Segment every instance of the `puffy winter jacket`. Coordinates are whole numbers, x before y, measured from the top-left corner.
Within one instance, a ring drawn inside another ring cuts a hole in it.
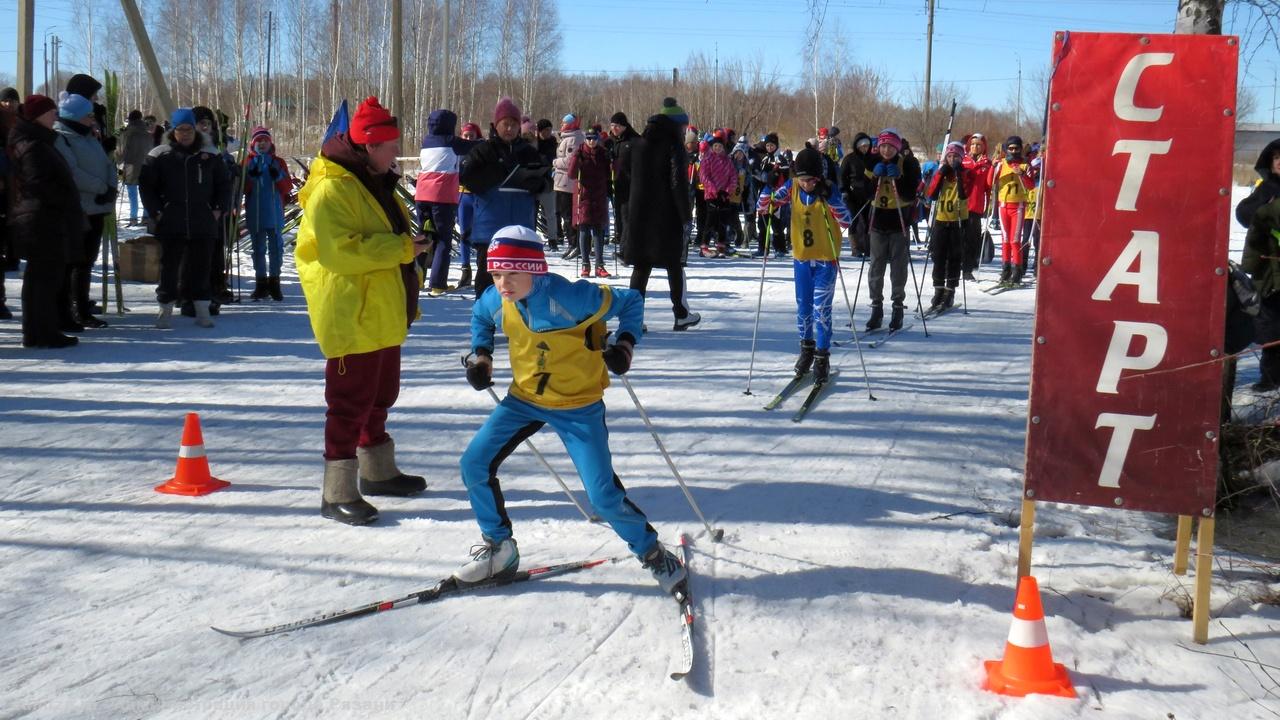
[[[568,169],[570,158],[585,141],[585,133],[580,129],[574,129],[563,133],[557,148],[556,158],[553,162],[554,174],[554,189],[558,192],[564,192],[573,193],[576,188],[576,180],[568,174]]]
[[[496,232],[503,227],[510,225],[534,226],[535,210],[535,195],[545,190],[547,169],[536,149],[520,137],[510,144],[494,137],[474,147],[461,165],[460,180],[474,195],[474,216],[470,236],[472,245],[487,246]]]
[[[414,258],[413,237],[393,232],[387,214],[355,175],[322,155],[312,163],[306,184],[299,192],[299,201],[304,211],[295,252],[298,273],[307,303],[311,326],[326,359],[366,353],[403,344],[407,335],[406,288],[400,267]]]
[[[602,147],[591,148],[584,144],[571,156],[567,172],[574,178],[577,185],[574,197],[573,212],[574,226],[585,225],[608,227],[608,195],[611,171],[608,152]]]
[[[213,212],[226,210],[231,185],[225,164],[215,148],[210,146],[202,134],[197,133],[195,143],[188,147],[177,146],[171,132],[166,141],[152,150],[144,162],[139,181],[139,187],[144,206],[151,217],[158,219],[155,231],[157,235],[193,238],[216,238],[221,228]]]
[[[458,175],[460,155],[464,156],[477,143],[454,137],[458,117],[451,111],[437,108],[428,117],[428,133],[423,139],[420,152],[420,169],[415,186],[415,201],[458,204],[460,193]]]
[[[36,123],[19,118],[9,135],[7,144],[11,166],[9,181],[12,186],[11,203],[8,215],[8,225],[19,256],[28,259],[65,262],[80,260],[78,248],[87,223],[79,201],[79,195],[69,167],[54,145],[58,138],[57,132]]]
[[[1237,220],[1246,227],[1250,226],[1254,215],[1259,209],[1268,204],[1280,196],[1280,178],[1273,173],[1271,167],[1275,154],[1280,151],[1280,139],[1271,142],[1264,148],[1255,164],[1255,171],[1259,174],[1260,179],[1249,196],[1240,202],[1235,211]]]
[[[284,208],[288,204],[293,186],[285,159],[276,156],[273,144],[270,152],[263,156],[252,150],[245,161],[244,193],[245,197],[244,208],[246,224],[251,233],[264,229],[282,229],[285,223]]]
[[[123,166],[123,183],[131,185],[138,184],[142,165],[151,149],[155,147],[152,136],[142,121],[131,121],[127,125],[121,137],[121,155],[120,159]]]
[[[58,120],[54,128],[59,137],[55,145],[69,166],[78,189],[82,208],[87,215],[102,214],[114,211],[114,202],[98,203],[95,198],[117,187],[117,173],[114,163],[104,150],[101,143],[88,127],[71,121]]]

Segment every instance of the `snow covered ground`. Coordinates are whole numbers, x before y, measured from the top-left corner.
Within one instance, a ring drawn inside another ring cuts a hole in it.
[[[1228,656],[1237,655],[1280,666],[1280,608],[1249,601],[1268,578],[1223,552],[1213,587],[1211,643],[1199,648],[1173,597],[1189,591],[1193,580],[1172,575],[1171,518],[1060,505],[1040,507],[1034,558],[1055,657],[1069,668],[1080,698],[1008,698],[981,691],[982,661],[1002,656],[1013,602],[1033,290],[987,296],[970,287],[968,316],[955,312],[864,353],[876,402],[869,401],[853,346],[836,350],[840,382],[802,424],[789,421],[797,399],[769,414],[760,407],[786,380],[796,347],[789,262],[769,263],[752,396],[744,396],[760,267],[752,261],[690,259],[690,300],[704,322],[689,333],[672,333],[664,277],[650,283],[648,326],[630,378],[701,506],[726,539],[714,544],[691,512],[621,384],[607,392],[616,469],[666,541],[693,534],[693,587],[699,610],[697,666],[684,683],[666,677],[679,648],[677,611],[633,558],[572,575],[274,637],[239,642],[209,630],[274,624],[427,588],[461,563],[478,536],[458,475],[458,455],[492,405],[462,378],[457,356],[467,348],[468,295],[429,300],[404,349],[404,389],[389,422],[404,469],[428,476],[429,491],[413,499],[380,499],[378,525],[354,529],[318,517],[323,415],[322,365],[289,261],[285,301],[228,308],[211,331],[178,317],[172,332],[152,329],[153,287],[127,284],[129,313],[68,351],[22,351],[17,323],[0,325],[0,718],[1037,718],[1267,718],[1280,714],[1276,678]],[[611,530],[585,523],[530,453],[520,449],[501,473],[525,567],[626,553]],[[152,491],[172,474],[186,411],[199,411],[213,472],[233,485],[207,497],[183,498]],[[554,435],[533,441],[571,482],[573,469]],[[1256,380],[1256,360],[1242,362],[1240,383]],[[16,300],[21,283],[10,276],[7,294]]]

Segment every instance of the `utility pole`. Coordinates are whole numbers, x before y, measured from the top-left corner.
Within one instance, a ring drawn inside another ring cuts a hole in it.
[[[444,0],[444,5],[441,62],[440,66],[441,70],[441,107],[448,108],[451,100],[449,93],[449,83],[450,73],[449,64],[450,52],[449,48],[450,36],[450,22],[451,4],[450,0]]]
[[[18,6],[17,45],[17,79],[19,94],[24,98],[33,92],[33,63],[34,21],[35,13],[34,0],[19,0]]]
[[[391,22],[392,26],[390,51],[391,71],[391,107],[393,115],[402,118],[407,118],[403,100],[403,41],[402,37],[403,25],[403,0],[392,0]],[[402,150],[409,134],[402,131],[399,144]]]
[[[1022,79],[1020,54],[1017,58],[1017,89],[1016,112],[1016,121],[1015,128],[1021,128],[1021,112],[1022,108],[1021,103]]]
[[[148,75],[157,99],[160,103],[165,115],[171,115],[176,107],[170,95],[161,70],[148,36],[140,13],[134,0],[121,0],[121,4],[130,27],[131,32]]]
[[[60,84],[59,77],[59,50],[61,43],[60,37],[55,34],[52,38],[53,53],[52,60],[53,85],[47,89],[56,97],[57,93],[55,87]]]
[[[715,44],[715,52],[713,84],[713,103],[712,126],[715,127],[719,119],[718,112],[718,80],[719,76],[718,69],[718,41]]]
[[[931,137],[930,132],[931,86],[931,64],[934,21],[935,0],[928,0],[927,38],[926,43],[926,60],[924,86],[924,126],[923,131],[927,137]]]
[[[1276,120],[1275,115],[1277,103],[1277,78],[1276,69],[1273,65],[1273,95],[1271,113],[1271,123],[1275,124]]]
[[[677,91],[678,87],[678,68],[672,68],[672,91],[673,97]]]
[[[264,87],[263,108],[263,126],[269,126],[269,116],[271,104],[271,72],[272,50],[273,12],[268,10],[266,71]]]

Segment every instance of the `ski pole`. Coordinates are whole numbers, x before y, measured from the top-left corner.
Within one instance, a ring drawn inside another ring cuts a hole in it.
[[[929,333],[927,327],[927,321],[924,316],[919,285],[914,268],[914,262],[910,255],[910,249],[908,248],[908,261],[912,278],[912,282],[917,294],[917,308],[922,324],[925,337],[929,337]],[[900,226],[905,240],[906,233],[905,220],[903,215],[901,198],[898,194],[895,183],[890,180],[890,185],[894,193],[895,202],[897,211],[900,221]]]
[[[766,227],[764,245],[764,250],[762,258],[762,268],[759,286],[757,306],[754,323],[747,386],[742,394],[752,396],[751,387],[759,324],[762,306],[763,288],[768,259],[768,248],[770,244],[772,197],[771,195],[766,207],[769,213],[766,217]]]
[[[847,287],[843,277],[842,266],[839,260],[839,248],[836,243],[828,223],[826,228],[833,255],[838,277],[849,314],[850,326],[853,330],[854,341],[859,357],[864,376],[864,381],[868,391],[868,396],[871,401],[877,400],[872,391],[861,344],[854,326],[854,309],[847,292]],[[858,279],[860,286],[861,271]]]
[[[108,235],[110,231],[109,226],[115,224],[115,216],[114,212],[106,215],[104,219],[104,230],[101,237],[102,249],[101,247],[102,285],[102,313],[105,315],[107,311],[110,268],[110,243]]]
[[[638,410],[646,426],[654,439],[657,446],[681,488],[692,509],[707,530],[713,542],[720,542],[725,532],[722,528],[713,529],[701,511],[656,431],[648,415],[636,394],[627,376],[623,375],[618,375]]]

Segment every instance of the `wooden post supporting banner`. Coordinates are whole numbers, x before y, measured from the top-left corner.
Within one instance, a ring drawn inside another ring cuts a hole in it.
[[[1187,569],[1193,518],[1188,515],[1178,515],[1177,530],[1173,568],[1173,573],[1180,576],[1185,574]]]
[[[1205,644],[1208,640],[1208,628],[1212,574],[1213,543],[1215,518],[1210,517],[1200,519],[1196,546],[1195,591],[1193,610],[1193,640],[1198,644]]]
[[[1022,502],[1019,541],[1018,568],[1018,576],[1019,580],[1024,577],[1030,575],[1031,561],[1031,553],[1033,541],[1035,515],[1036,511],[1034,501],[1024,498]]]

